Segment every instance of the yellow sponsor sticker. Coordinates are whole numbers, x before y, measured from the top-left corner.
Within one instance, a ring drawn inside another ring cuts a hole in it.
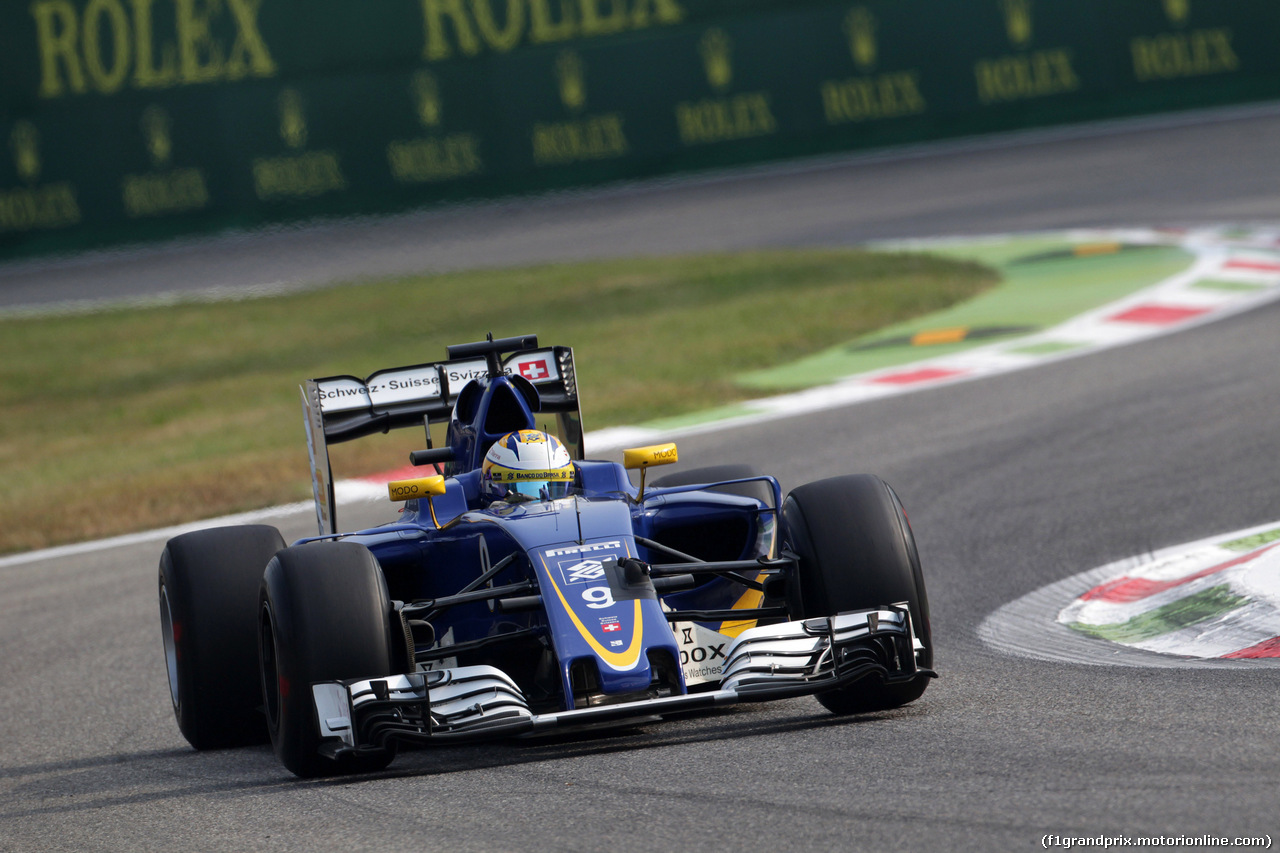
[[[965,339],[969,331],[968,327],[953,327],[940,329],[922,331],[915,334],[911,340],[912,345],[919,346],[935,345],[960,342]]]
[[[1073,254],[1077,257],[1086,257],[1107,254],[1111,254],[1118,253],[1122,248],[1122,244],[1115,242],[1109,242],[1105,243],[1100,243],[1084,244],[1078,245],[1073,248]]]
[[[509,483],[555,481],[572,481],[575,476],[575,471],[572,466],[561,469],[547,469],[525,470],[505,468],[501,466],[494,465],[489,468],[489,475],[492,482],[499,483]]]

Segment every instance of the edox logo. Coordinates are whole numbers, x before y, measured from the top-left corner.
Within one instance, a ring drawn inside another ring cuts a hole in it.
[[[604,575],[603,562],[589,559],[564,568],[565,577],[568,583],[579,583],[603,579]]]

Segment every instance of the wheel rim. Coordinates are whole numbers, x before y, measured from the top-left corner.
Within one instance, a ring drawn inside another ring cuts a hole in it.
[[[270,729],[274,732],[278,725],[281,699],[274,626],[270,607],[264,603],[261,613],[259,646],[264,703]]]
[[[162,583],[160,587],[160,611],[162,627],[162,633],[167,673],[172,703],[176,711],[180,708],[180,696],[178,672],[178,659],[177,638],[166,586]]]

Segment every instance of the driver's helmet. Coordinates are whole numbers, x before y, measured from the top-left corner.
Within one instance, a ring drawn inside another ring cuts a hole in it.
[[[575,470],[568,451],[556,437],[537,430],[525,429],[505,435],[493,444],[487,452],[482,466],[481,493],[490,500],[550,500],[566,496],[575,476]]]

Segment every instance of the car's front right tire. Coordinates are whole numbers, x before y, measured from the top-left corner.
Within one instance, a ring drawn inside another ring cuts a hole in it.
[[[391,608],[382,573],[370,550],[356,543],[322,541],[290,547],[280,552],[267,566],[259,593],[258,646],[264,708],[273,749],[284,766],[300,778],[384,769],[394,757],[394,749],[335,760],[319,754],[321,740],[311,687],[314,682],[354,678],[377,678],[392,674],[390,619]]]

